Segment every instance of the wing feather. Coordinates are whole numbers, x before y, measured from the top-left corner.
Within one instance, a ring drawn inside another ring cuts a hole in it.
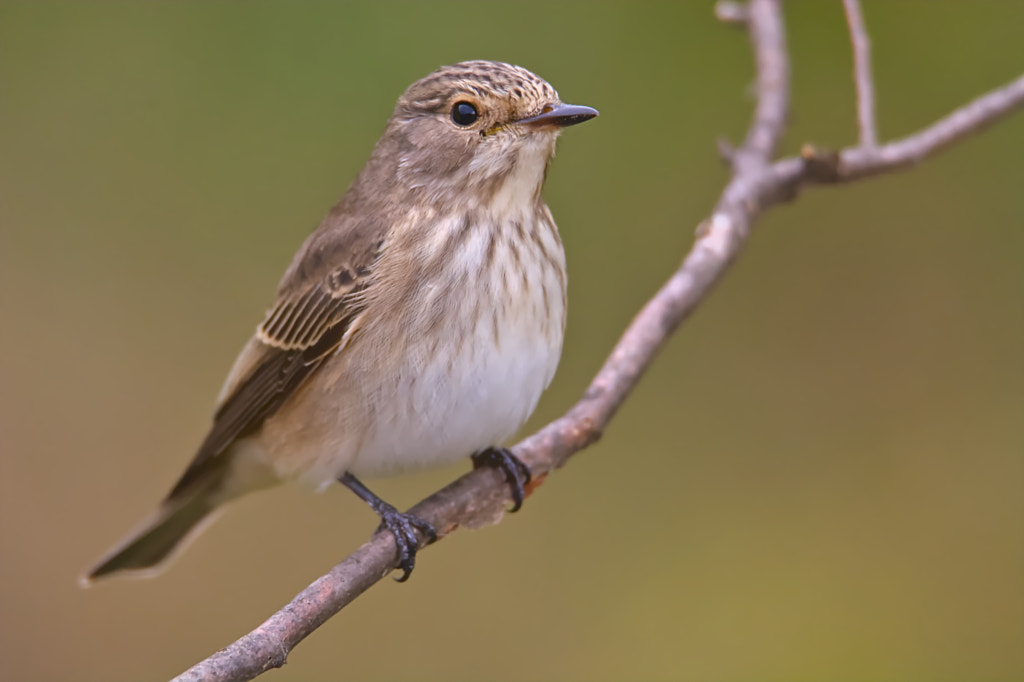
[[[318,229],[297,254],[280,287],[278,300],[257,330],[255,340],[242,352],[254,354],[250,361],[237,363],[244,375],[228,377],[229,391],[217,409],[212,426],[189,467],[168,495],[168,500],[181,495],[195,483],[223,465],[221,455],[237,440],[257,431],[265,420],[276,412],[340,345],[356,316],[361,312],[363,298],[357,295],[371,284],[373,267],[382,245],[381,238],[368,240],[367,229],[344,232]]]

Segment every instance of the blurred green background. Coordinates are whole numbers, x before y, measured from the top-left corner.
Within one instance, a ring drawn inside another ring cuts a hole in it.
[[[523,64],[552,82],[566,101],[596,106],[602,118],[564,134],[545,192],[562,229],[570,268],[570,313],[562,368],[531,425],[556,417],[577,398],[634,312],[677,265],[727,177],[714,151],[717,136],[740,140],[750,116],[751,57],[744,34],[715,22],[710,3],[4,2],[0,7],[0,308],[2,451],[0,474],[0,676],[5,680],[157,680],[170,677],[247,631],[363,541],[377,524],[370,510],[340,486],[318,495],[290,486],[239,502],[156,581],[117,581],[82,592],[76,576],[155,505],[184,467],[205,431],[222,377],[262,314],[292,253],[359,170],[403,88],[441,64],[482,57]],[[847,187],[815,190],[765,216],[736,266],[672,342],[598,444],[548,480],[520,513],[493,529],[458,533],[425,554],[408,585],[380,584],[307,640],[272,679],[286,680],[1024,680],[1024,115],[1018,115],[913,171]],[[1024,70],[1024,2],[868,2],[883,138],[904,135]],[[804,2],[785,7],[793,60],[794,98],[787,153],[808,141],[835,147],[855,139],[851,62],[841,5]],[[421,475],[371,482],[383,497],[406,507],[467,469],[468,463]]]

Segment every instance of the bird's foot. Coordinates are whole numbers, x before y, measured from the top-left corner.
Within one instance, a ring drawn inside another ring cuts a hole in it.
[[[504,475],[506,480],[510,486],[513,504],[509,512],[516,512],[521,508],[525,497],[525,486],[532,481],[532,473],[528,466],[518,458],[507,448],[490,447],[471,456],[474,469],[486,466],[499,469]]]
[[[391,532],[395,539],[397,549],[398,561],[397,568],[403,572],[402,576],[394,579],[398,582],[405,582],[410,576],[415,566],[416,555],[419,549],[437,540],[437,532],[431,523],[412,514],[400,512],[392,506],[385,503],[385,507],[377,510],[381,518],[381,523],[375,532],[380,532],[386,530]],[[417,531],[422,535],[423,541],[417,536]]]
[[[354,492],[372,508],[382,520],[375,532],[390,531],[394,537],[396,544],[398,563],[396,567],[404,572],[396,581],[403,582],[409,578],[415,566],[416,554],[420,548],[437,540],[436,530],[431,523],[412,514],[400,512],[393,506],[384,501],[373,493],[353,475],[346,473],[338,480],[344,485]],[[422,535],[423,540],[418,536],[417,531]]]

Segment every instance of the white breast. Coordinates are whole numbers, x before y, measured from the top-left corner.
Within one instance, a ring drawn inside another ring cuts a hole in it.
[[[424,312],[418,329],[406,330],[411,342],[406,345],[399,378],[376,403],[374,423],[349,470],[356,475],[380,475],[462,458],[489,446],[503,444],[531,415],[541,394],[553,377],[561,352],[565,314],[564,255],[553,224],[527,227],[476,225],[449,266],[455,287],[424,287],[420,303]],[[489,235],[489,230],[500,230],[493,247]],[[553,256],[542,258],[542,247]]]
[[[346,472],[371,477],[456,460],[508,440],[528,418],[555,373],[561,351],[565,318],[565,261],[561,243],[549,210],[536,202],[543,175],[543,147],[526,154],[486,206],[462,207],[441,215],[429,207],[408,215],[404,224],[395,228],[374,268],[376,282],[364,292],[364,311],[350,329],[349,338],[297,395],[263,425],[260,440],[277,475],[324,486]]]

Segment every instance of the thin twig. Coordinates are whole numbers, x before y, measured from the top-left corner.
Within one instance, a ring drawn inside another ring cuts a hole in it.
[[[848,182],[913,166],[949,146],[983,130],[1008,115],[1024,108],[1024,74],[1001,87],[991,91],[958,108],[926,128],[905,137],[872,149],[861,147],[846,148],[835,154],[814,157],[829,171],[825,176],[806,170],[807,157],[799,159],[784,159],[772,165],[777,174],[802,183],[821,183]]]
[[[753,47],[757,75],[756,86],[757,98],[753,121],[745,141],[739,152],[758,166],[762,166],[768,162],[780,143],[787,122],[789,98],[789,71],[788,54],[785,42],[785,31],[778,0],[757,0],[749,3],[748,33]],[[751,169],[739,169],[740,173]]]
[[[744,244],[754,220],[768,207],[792,198],[801,186],[818,184],[824,181],[815,169],[828,162],[834,166],[830,182],[846,182],[908,166],[990,124],[1024,104],[1024,77],[981,97],[916,134],[875,149],[858,146],[830,156],[814,155],[769,161],[783,133],[788,102],[788,60],[778,0],[750,0],[750,31],[758,72],[758,106],[745,144],[734,152],[733,176],[710,218],[700,225],[696,242],[681,266],[636,316],[579,402],[566,414],[515,446],[515,452],[535,473],[534,489],[552,471],[597,439],[673,331],[706,296]],[[181,681],[247,681],[269,669],[283,665],[290,651],[321,624],[396,567],[393,536],[387,533],[376,535],[256,629],[175,679]],[[493,469],[481,468],[463,476],[410,510],[433,524],[442,538],[460,526],[478,527],[499,521],[510,496],[502,475]]]
[[[843,0],[852,45],[854,68],[854,77],[857,99],[857,114],[859,145],[870,150],[877,146],[877,134],[874,86],[871,65],[871,47],[859,0]]]

